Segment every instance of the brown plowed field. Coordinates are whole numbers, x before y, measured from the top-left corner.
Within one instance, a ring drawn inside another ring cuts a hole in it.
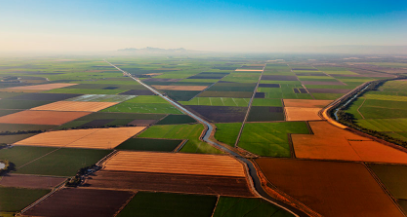
[[[216,195],[236,197],[254,197],[248,185],[246,178],[242,177],[213,176],[201,175],[176,174],[164,173],[129,172],[128,172],[99,170],[85,182],[85,186],[96,188],[121,189],[131,189],[143,191],[155,191],[180,193],[195,194]]]
[[[33,110],[39,110],[60,111],[77,111],[92,112],[96,112],[114,105],[118,104],[118,102],[93,102],[73,101],[59,101],[57,102],[56,102],[40,106],[30,109]]]
[[[29,86],[25,86],[13,87],[1,89],[1,90],[6,91],[14,91],[23,92],[27,90],[30,91],[44,91],[49,90],[66,87],[77,85],[78,84],[70,83],[54,83],[50,84],[34,85]]]
[[[284,103],[284,106],[289,107],[295,107],[314,108],[322,108],[324,107],[333,101],[334,100],[317,100],[299,99],[283,99]]]
[[[28,188],[33,188],[44,189],[53,188],[60,184],[66,180],[67,179],[62,177],[42,176],[34,175],[12,174],[7,174],[2,177],[0,181],[0,185],[6,187]]]
[[[407,153],[398,150],[370,140],[368,138],[362,137],[345,130],[336,127],[324,121],[320,121],[316,122],[309,122],[314,135],[298,134],[293,134],[291,135],[295,152],[296,158],[315,159],[341,160],[375,162],[398,163],[407,163]],[[361,142],[353,141],[350,140],[358,140]]]
[[[87,217],[91,216],[104,217],[111,217],[133,196],[133,192],[120,191],[100,190],[69,188],[65,188],[54,193],[36,205],[21,214],[28,216],[42,216],[65,217]]]
[[[282,159],[263,158],[255,160],[270,183],[322,215],[331,217],[358,216],[381,217],[386,216],[399,217],[404,216],[399,210],[390,197],[384,191],[368,171],[363,164],[355,163],[312,161],[288,159]]]
[[[286,115],[286,120],[289,121],[298,121],[317,120],[321,120],[321,118],[318,114],[318,112],[322,109],[318,108],[310,108],[290,107],[285,107]]]
[[[107,128],[89,129],[69,130],[55,131],[42,133],[17,142],[13,145],[38,146],[59,147],[82,148],[107,149],[111,149],[115,147],[128,139],[144,129],[146,127],[121,127],[117,128]]]
[[[84,116],[90,114],[89,112],[69,112],[49,111],[23,111],[0,117],[0,123],[13,124],[25,124],[46,125],[61,125]]]
[[[176,90],[193,91],[201,91],[207,88],[207,86],[187,86],[169,85],[153,85],[151,86],[157,89],[164,90]]]
[[[198,154],[172,153],[163,153],[141,152],[135,152],[119,151],[117,154],[106,161],[103,167],[105,170],[120,171],[147,172],[165,173],[178,174],[228,176],[241,177],[245,177],[244,169],[242,164],[230,156],[222,156]]]
[[[358,155],[364,161],[373,162],[394,163],[398,163],[407,164],[407,153],[398,150],[388,146],[382,144],[375,141],[349,141],[350,144],[355,151]]]

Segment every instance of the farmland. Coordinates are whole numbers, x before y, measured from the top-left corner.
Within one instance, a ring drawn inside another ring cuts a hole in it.
[[[171,100],[167,100],[128,77],[100,58],[79,58],[69,61],[58,61],[50,57],[42,59],[8,59],[0,64],[0,142],[9,145],[0,147],[0,160],[7,160],[11,166],[0,178],[0,212],[17,213],[46,194],[46,199],[23,211],[22,215],[45,216],[219,216],[292,216],[292,214],[270,202],[277,202],[291,210],[291,205],[302,212],[310,210],[323,216],[352,216],[364,214],[371,216],[402,216],[399,208],[407,207],[403,188],[407,155],[404,149],[396,149],[373,139],[335,126],[320,116],[320,111],[332,102],[365,82],[386,78],[392,76],[376,70],[358,69],[346,61],[338,59],[306,59],[300,56],[279,58],[269,55],[252,55],[208,57],[196,56],[130,56],[106,56],[106,60],[127,72]],[[352,104],[347,111],[359,126],[378,131],[400,139],[407,138],[405,80],[387,82],[378,89],[367,92]],[[78,176],[82,181],[74,188],[68,187]],[[226,148],[224,150],[209,143],[208,139]],[[253,166],[243,164],[244,160],[254,162]],[[205,121],[194,119],[191,113],[200,117]],[[176,105],[184,107],[188,112],[181,110]]]

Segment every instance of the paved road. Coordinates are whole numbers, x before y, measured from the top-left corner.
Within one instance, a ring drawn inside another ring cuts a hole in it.
[[[119,68],[108,61],[103,60],[120,71],[124,73],[124,75],[128,76],[167,101],[180,110],[186,114],[190,116],[207,127],[207,129],[202,139],[204,141],[215,146],[224,151],[230,154],[237,159],[246,164],[249,171],[249,175],[251,176],[255,190],[262,197],[275,205],[284,209],[296,216],[308,216],[303,212],[295,208],[289,206],[279,201],[277,201],[266,193],[262,187],[261,182],[259,178],[255,167],[252,162],[241,156],[235,152],[219,144],[215,141],[214,141],[209,137],[214,130],[211,124],[194,114],[185,108],[168,97],[160,93],[160,92],[146,84],[139,79],[133,76],[129,73]]]

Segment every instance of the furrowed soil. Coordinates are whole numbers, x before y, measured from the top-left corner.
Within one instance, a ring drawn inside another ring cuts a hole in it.
[[[109,171],[105,170],[100,170],[85,181],[85,186],[93,188],[120,189],[129,189],[145,191],[152,191],[167,192],[182,193],[195,194],[216,195],[242,197],[254,197],[248,185],[246,178],[242,177],[215,176],[201,175],[176,174],[164,173],[136,172]]]
[[[270,183],[314,210],[324,216],[340,217],[347,216],[400,216],[404,216],[399,210],[393,201],[384,191],[368,171],[363,164],[355,163],[346,163],[283,159],[260,158],[255,161]]]
[[[285,119],[288,121],[297,121],[316,120],[321,120],[321,118],[318,114],[318,112],[322,109],[318,108],[309,108],[291,107],[285,107],[286,115],[287,118]]]
[[[313,108],[322,108],[332,102],[332,100],[316,100],[298,99],[283,99],[285,107],[296,107]]]
[[[203,175],[215,175],[224,176],[245,177],[244,169],[242,164],[230,156],[221,156],[197,154],[175,153],[163,153],[141,152],[135,152],[119,151],[116,155],[110,158],[104,163],[103,167],[105,170],[120,171],[147,172],[167,173],[178,174]]]
[[[7,174],[3,176],[2,177],[0,181],[0,185],[6,187],[30,188],[45,189],[53,188],[66,180],[67,179],[63,177],[43,176],[34,175],[16,174]]]
[[[71,112],[49,111],[33,111],[23,111],[4,116],[0,117],[0,123],[13,124],[27,124],[48,125],[60,125],[90,114],[89,112]]]
[[[104,109],[117,104],[119,103],[115,102],[94,102],[74,101],[60,101],[56,102],[40,106],[30,109],[33,110],[38,110],[59,111],[75,111],[92,112],[96,112]]]

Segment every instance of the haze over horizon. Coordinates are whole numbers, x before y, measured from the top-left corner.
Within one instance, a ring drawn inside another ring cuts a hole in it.
[[[362,51],[364,47],[386,46],[389,53],[393,50],[399,54],[400,46],[407,46],[407,1],[350,1],[330,2],[318,0],[310,2],[297,0],[288,2],[260,1],[175,1],[161,0],[152,2],[148,1],[80,1],[58,2],[46,0],[32,1],[14,0],[16,1],[3,1],[0,10],[0,19],[3,20],[0,31],[0,52],[97,52],[114,51],[124,48],[158,47],[167,49],[180,47],[190,50],[218,52],[308,52],[314,48],[335,47],[353,47],[352,52]]]

